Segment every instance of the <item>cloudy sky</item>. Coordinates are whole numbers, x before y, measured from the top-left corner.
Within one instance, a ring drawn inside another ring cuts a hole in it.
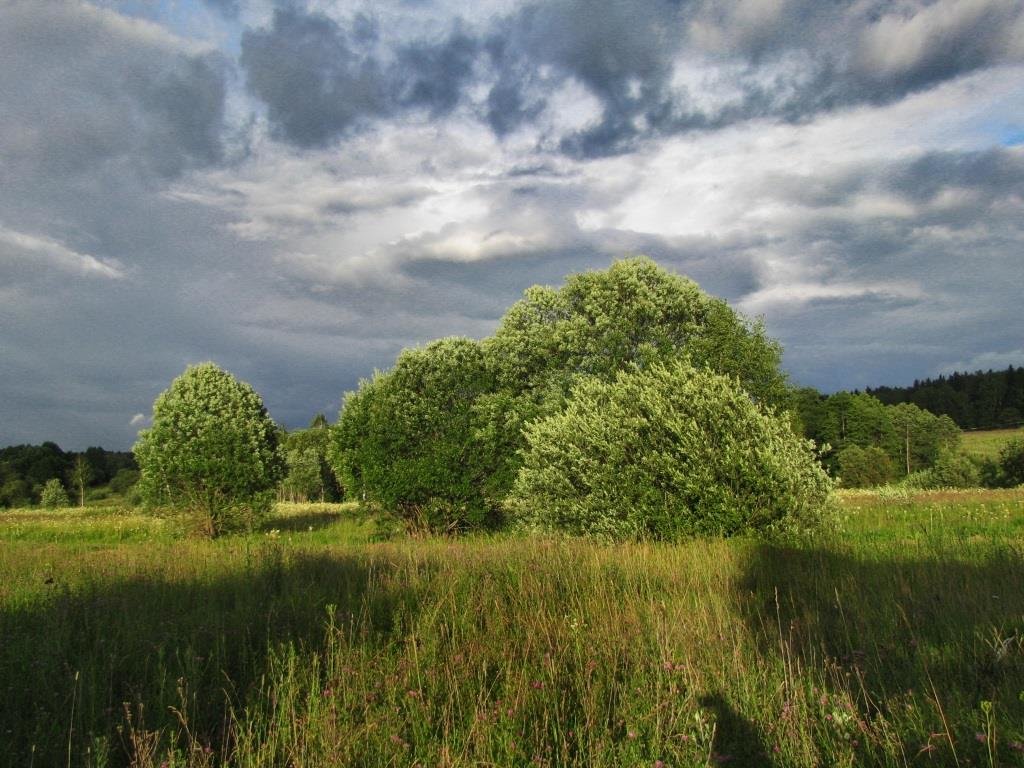
[[[766,323],[785,348],[784,364],[795,382],[830,390],[913,380],[949,370],[1024,365],[1024,5],[1017,0],[477,0],[471,3],[437,0],[0,0],[0,445],[53,439],[67,449],[129,447],[155,396],[190,363],[211,359],[257,387],[277,421],[303,427],[317,411],[336,417],[341,394],[408,345],[447,335],[485,336],[525,287],[644,252]]]

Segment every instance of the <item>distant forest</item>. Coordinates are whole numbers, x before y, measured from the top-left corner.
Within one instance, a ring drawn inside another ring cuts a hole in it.
[[[1006,370],[968,373],[957,373],[932,379],[916,380],[910,387],[887,387],[869,388],[865,391],[887,405],[910,403],[938,415],[947,415],[962,429],[987,429],[1019,426],[1024,418],[1024,368],[1009,366]]]
[[[116,493],[128,488],[137,480],[138,474],[134,457],[130,452],[106,450],[100,447],[91,447],[80,453],[65,451],[51,441],[39,445],[17,445],[0,449],[0,507],[14,507],[28,505],[38,500],[41,489],[48,479],[57,478],[72,492],[79,478],[86,490],[109,484]],[[81,468],[76,476],[76,464]]]

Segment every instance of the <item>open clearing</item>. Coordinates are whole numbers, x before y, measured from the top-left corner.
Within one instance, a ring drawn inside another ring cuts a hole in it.
[[[578,541],[483,537],[457,540],[384,538],[379,525],[351,505],[285,506],[260,533],[212,541],[183,537],[175,523],[112,509],[4,512],[0,523],[0,765],[331,766],[577,765],[581,766],[816,765],[1024,765],[1024,490],[915,493],[848,492],[842,495],[835,533],[817,542],[770,544],[755,540],[692,541],[681,545],[603,545]]]
[[[1024,428],[963,431],[963,450],[969,454],[990,458],[997,459],[1001,448],[1012,439],[1024,439]]]

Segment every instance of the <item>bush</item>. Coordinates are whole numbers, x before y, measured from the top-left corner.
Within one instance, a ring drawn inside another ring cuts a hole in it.
[[[138,483],[141,473],[137,470],[123,468],[118,470],[112,479],[109,484],[110,491],[119,495],[125,495]]]
[[[933,466],[927,471],[932,487],[939,488],[975,488],[981,486],[981,471],[979,465],[969,456],[962,452],[945,450],[940,453]]]
[[[277,431],[259,396],[252,388],[210,362],[187,368],[154,403],[152,428],[143,431],[133,449],[140,468],[140,491],[149,504],[166,505],[200,514],[202,529],[212,537],[232,530],[252,529],[270,510],[275,486],[283,476],[284,464],[277,443]]]
[[[1011,487],[1024,484],[1024,439],[1017,438],[1008,442],[999,452],[999,467],[1002,480],[1004,484]]]
[[[495,525],[522,464],[525,425],[562,412],[574,385],[583,377],[612,382],[621,369],[639,370],[684,358],[718,373],[732,376],[753,401],[775,408],[789,399],[777,343],[767,338],[761,325],[737,315],[725,302],[707,295],[692,281],[663,269],[649,259],[642,257],[618,261],[606,270],[570,275],[561,289],[533,286],[506,312],[494,336],[479,343],[461,339],[442,340],[423,349],[403,352],[393,369],[361,384],[358,392],[348,394],[333,433],[330,463],[350,497],[376,502],[414,527],[451,531]]]
[[[521,465],[524,425],[561,411],[572,386],[581,375],[612,382],[620,370],[685,358],[700,366],[736,378],[755,401],[773,407],[783,406],[789,396],[784,375],[780,372],[781,347],[766,336],[760,323],[747,321],[724,302],[703,292],[694,281],[661,268],[647,257],[618,260],[607,269],[570,275],[560,289],[534,285],[505,313],[494,335],[482,342],[487,362],[495,378],[495,391],[480,398],[475,408],[481,424],[477,431],[478,446],[493,468],[487,479],[490,496],[505,497]]]
[[[351,497],[376,502],[405,521],[410,528],[443,532],[451,532],[494,525],[498,502],[485,497],[487,468],[474,440],[474,401],[492,386],[479,343],[468,339],[450,338],[437,341],[423,348],[403,351],[392,370],[363,382],[357,392],[348,394],[334,431],[330,455],[331,466]]]
[[[60,508],[70,506],[70,499],[63,485],[59,479],[53,478],[46,482],[41,492],[40,498],[40,502],[43,507],[50,508]]]
[[[691,534],[730,535],[745,531],[813,526],[824,507],[832,484],[817,461],[811,443],[795,436],[787,420],[757,406],[735,381],[676,361],[621,373],[611,382],[589,377],[574,388],[564,411],[526,426],[527,450],[507,504],[515,520],[530,528],[617,539],[634,538],[676,539]]]
[[[863,448],[852,444],[840,451],[837,456],[841,484],[845,487],[854,488],[878,487],[887,483],[895,476],[891,460],[884,450],[875,446]]]

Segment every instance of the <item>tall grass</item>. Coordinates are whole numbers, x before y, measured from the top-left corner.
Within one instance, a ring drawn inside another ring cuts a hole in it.
[[[1019,522],[1024,515],[1024,495],[1017,492],[972,499],[881,501],[864,493],[845,498],[838,533],[826,541],[789,546],[746,540],[607,546],[576,541],[493,538],[374,542],[376,527],[347,507],[291,508],[257,535],[211,542],[164,535],[83,548],[66,541],[6,537],[7,517],[0,527],[0,765],[330,766],[543,765],[555,766],[840,765],[1020,765],[1024,739],[1024,574]],[[975,522],[955,535],[958,508]]]
[[[963,447],[966,452],[977,456],[996,459],[1002,447],[1011,440],[1017,438],[1024,438],[1024,428],[967,431],[963,432]]]

